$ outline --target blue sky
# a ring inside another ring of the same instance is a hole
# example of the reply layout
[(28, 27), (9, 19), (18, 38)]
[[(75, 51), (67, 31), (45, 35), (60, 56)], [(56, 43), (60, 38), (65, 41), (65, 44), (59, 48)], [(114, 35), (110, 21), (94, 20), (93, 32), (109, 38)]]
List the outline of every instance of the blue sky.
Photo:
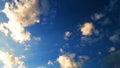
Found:
[(84, 0), (68, 0), (70, 1), (62, 0), (1, 0), (0, 3), (0, 68), (119, 68), (120, 66), (120, 33), (120, 1), (118, 0), (90, 0), (92, 1)]

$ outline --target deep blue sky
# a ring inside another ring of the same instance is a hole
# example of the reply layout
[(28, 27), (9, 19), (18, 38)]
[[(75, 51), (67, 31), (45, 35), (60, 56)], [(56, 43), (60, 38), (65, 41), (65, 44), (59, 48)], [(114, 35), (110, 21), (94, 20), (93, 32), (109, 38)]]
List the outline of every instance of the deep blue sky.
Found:
[[(120, 1), (118, 0), (67, 0), (41, 0), (38, 5), (41, 15), (40, 13), (37, 17), (41, 20), (40, 21), (39, 23), (34, 23), (30, 26), (24, 27), (24, 30), (29, 32), (31, 35), (31, 40), (27, 41), (26, 40), (24, 44), (22, 44), (16, 41), (10, 36), (11, 32), (10, 32), (8, 36), (4, 35), (1, 29), (1, 24), (9, 22), (9, 18), (5, 16), (5, 13), (0, 13), (0, 52), (14, 54), (15, 56), (19, 56), (23, 55), (27, 57), (23, 60), (26, 66), (26, 68), (36, 68), (40, 66), (44, 66), (46, 68), (59, 68), (61, 64), (56, 60), (62, 56), (66, 56), (70, 61), (75, 63), (80, 62), (82, 62), (82, 68), (116, 68), (114, 67), (119, 68), (120, 66), (120, 38)], [(92, 27), (91, 34), (85, 36), (81, 30), (85, 25), (83, 25), (87, 23), (92, 24)], [(1, 11), (4, 7), (5, 8), (4, 4), (9, 1), (5, 0), (7, 1), (0, 1), (0, 9)], [(73, 58), (70, 57), (71, 54), (75, 54), (75, 57)], [(0, 68), (3, 64), (4, 65), (2, 60), (0, 63)], [(66, 32), (70, 33), (70, 36), (66, 36)], [(48, 61), (51, 61), (52, 64), (48, 64)], [(29, 48), (29, 50), (25, 50), (25, 48)], [(13, 50), (12, 52), (10, 49), (11, 47)], [(7, 27), (4, 26), (5, 30)], [(62, 49), (64, 51), (59, 51)], [(79, 57), (82, 56), (82, 58)], [(79, 68), (81, 67), (76, 67)]]

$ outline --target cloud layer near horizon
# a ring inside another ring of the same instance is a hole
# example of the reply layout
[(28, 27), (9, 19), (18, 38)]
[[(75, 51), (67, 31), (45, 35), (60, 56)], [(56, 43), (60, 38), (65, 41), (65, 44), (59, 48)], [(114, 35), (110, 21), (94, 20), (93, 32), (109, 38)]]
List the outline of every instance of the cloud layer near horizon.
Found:
[(17, 42), (22, 43), (26, 41), (28, 41), (32, 38), (30, 36), (31, 34), (31, 33), (26, 31), (25, 28), (26, 27), (27, 27), (33, 24), (38, 23), (39, 23), (39, 19), (37, 17), (40, 13), (40, 11), (37, 6), (38, 0), (23, 0), (17, 1), (19, 0), (13, 0), (13, 1), (12, 3), (8, 2), (5, 3), (5, 6), (3, 10), (2, 11), (7, 17), (9, 19), (7, 23), (1, 23), (0, 26), (0, 31), (4, 33), (7, 37), (9, 34), (11, 38)]

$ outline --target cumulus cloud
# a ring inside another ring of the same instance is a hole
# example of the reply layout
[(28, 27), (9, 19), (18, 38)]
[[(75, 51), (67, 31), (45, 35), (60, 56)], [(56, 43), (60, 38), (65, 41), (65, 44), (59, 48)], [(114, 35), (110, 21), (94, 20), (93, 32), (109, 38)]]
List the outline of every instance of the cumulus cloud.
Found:
[(92, 16), (90, 17), (94, 20), (98, 20), (101, 19), (104, 15), (101, 13), (96, 13)]
[(57, 58), (57, 63), (58, 61), (61, 67), (62, 68), (81, 68), (82, 66), (82, 62), (75, 62), (73, 59), (75, 55), (73, 54), (69, 54), (71, 55), (66, 56), (68, 55), (62, 55), (58, 57), (60, 58)]
[(33, 24), (38, 23), (39, 23), (39, 19), (37, 17), (40, 13), (40, 12), (37, 6), (38, 0), (18, 0), (20, 1), (16, 0), (12, 0), (14, 1), (12, 3), (8, 2), (5, 3), (5, 6), (3, 10), (2, 11), (7, 17), (9, 19), (7, 23), (1, 23), (0, 26), (0, 31), (4, 33), (6, 35), (10, 35), (12, 39), (16, 41), (17, 42), (22, 43), (26, 41), (28, 41), (32, 38), (30, 37), (31, 33), (26, 31), (25, 28)]
[(4, 65), (3, 68), (11, 68), (15, 67), (20, 68), (27, 68), (24, 66), (24, 62), (22, 61), (17, 57), (16, 57), (13, 55), (6, 52), (0, 51), (0, 62), (1, 60)]
[(72, 33), (68, 31), (66, 32), (65, 33), (64, 39), (66, 40), (69, 40), (69, 38)]
[(60, 47), (60, 52), (63, 53), (65, 51), (61, 48)]
[(91, 22), (87, 22), (84, 24), (83, 25), (81, 28), (82, 35), (86, 35), (84, 36), (91, 35), (92, 34), (93, 24)]

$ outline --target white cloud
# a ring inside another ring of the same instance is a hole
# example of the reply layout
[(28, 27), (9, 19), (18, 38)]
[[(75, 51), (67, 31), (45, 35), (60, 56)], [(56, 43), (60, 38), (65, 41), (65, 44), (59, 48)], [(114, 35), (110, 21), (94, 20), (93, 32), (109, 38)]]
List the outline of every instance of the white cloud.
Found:
[(62, 68), (81, 68), (82, 66), (82, 62), (75, 62), (73, 59), (75, 55), (73, 54), (68, 55), (70, 56), (64, 55), (59, 56), (59, 58), (57, 58), (57, 63), (58, 61), (61, 67)]
[(27, 47), (23, 50), (28, 51), (29, 51), (29, 48)]
[(23, 50), (28, 51), (29, 51), (31, 47), (31, 45), (27, 44), (25, 45), (25, 49)]
[(23, 55), (18, 58), (21, 60), (22, 60), (26, 58), (27, 57)]
[(108, 52), (113, 52), (117, 49), (115, 47), (111, 47)]
[(21, 60), (17, 57), (13, 57), (15, 56), (6, 52), (0, 51), (0, 62), (1, 60), (4, 65), (3, 68), (12, 68), (17, 66), (17, 68), (27, 68), (24, 66), (24, 62), (23, 61), (19, 61)]
[(53, 62), (49, 60), (48, 63), (48, 65), (53, 65)]
[(26, 41), (28, 41), (32, 38), (30, 37), (31, 33), (26, 31), (25, 28), (26, 27), (27, 27), (33, 24), (38, 23), (39, 23), (39, 19), (37, 18), (37, 14), (38, 16), (40, 12), (38, 8), (37, 7), (38, 0), (18, 0), (20, 1), (16, 0), (12, 0), (14, 1), (12, 3), (8, 2), (5, 3), (5, 8), (1, 11), (6, 14), (7, 18), (9, 19), (7, 23), (4, 23), (0, 24), (0, 31), (4, 33), (6, 35), (10, 34), (10, 35), (13, 39), (14, 40), (17, 42), (22, 43)]
[(61, 48), (60, 47), (60, 52), (63, 53), (65, 51)]
[(90, 35), (92, 34), (93, 24), (90, 22), (86, 22), (81, 28), (82, 35), (87, 35), (85, 36)]
[(68, 31), (66, 32), (65, 33), (64, 39), (66, 40), (69, 40), (69, 38), (72, 33)]

